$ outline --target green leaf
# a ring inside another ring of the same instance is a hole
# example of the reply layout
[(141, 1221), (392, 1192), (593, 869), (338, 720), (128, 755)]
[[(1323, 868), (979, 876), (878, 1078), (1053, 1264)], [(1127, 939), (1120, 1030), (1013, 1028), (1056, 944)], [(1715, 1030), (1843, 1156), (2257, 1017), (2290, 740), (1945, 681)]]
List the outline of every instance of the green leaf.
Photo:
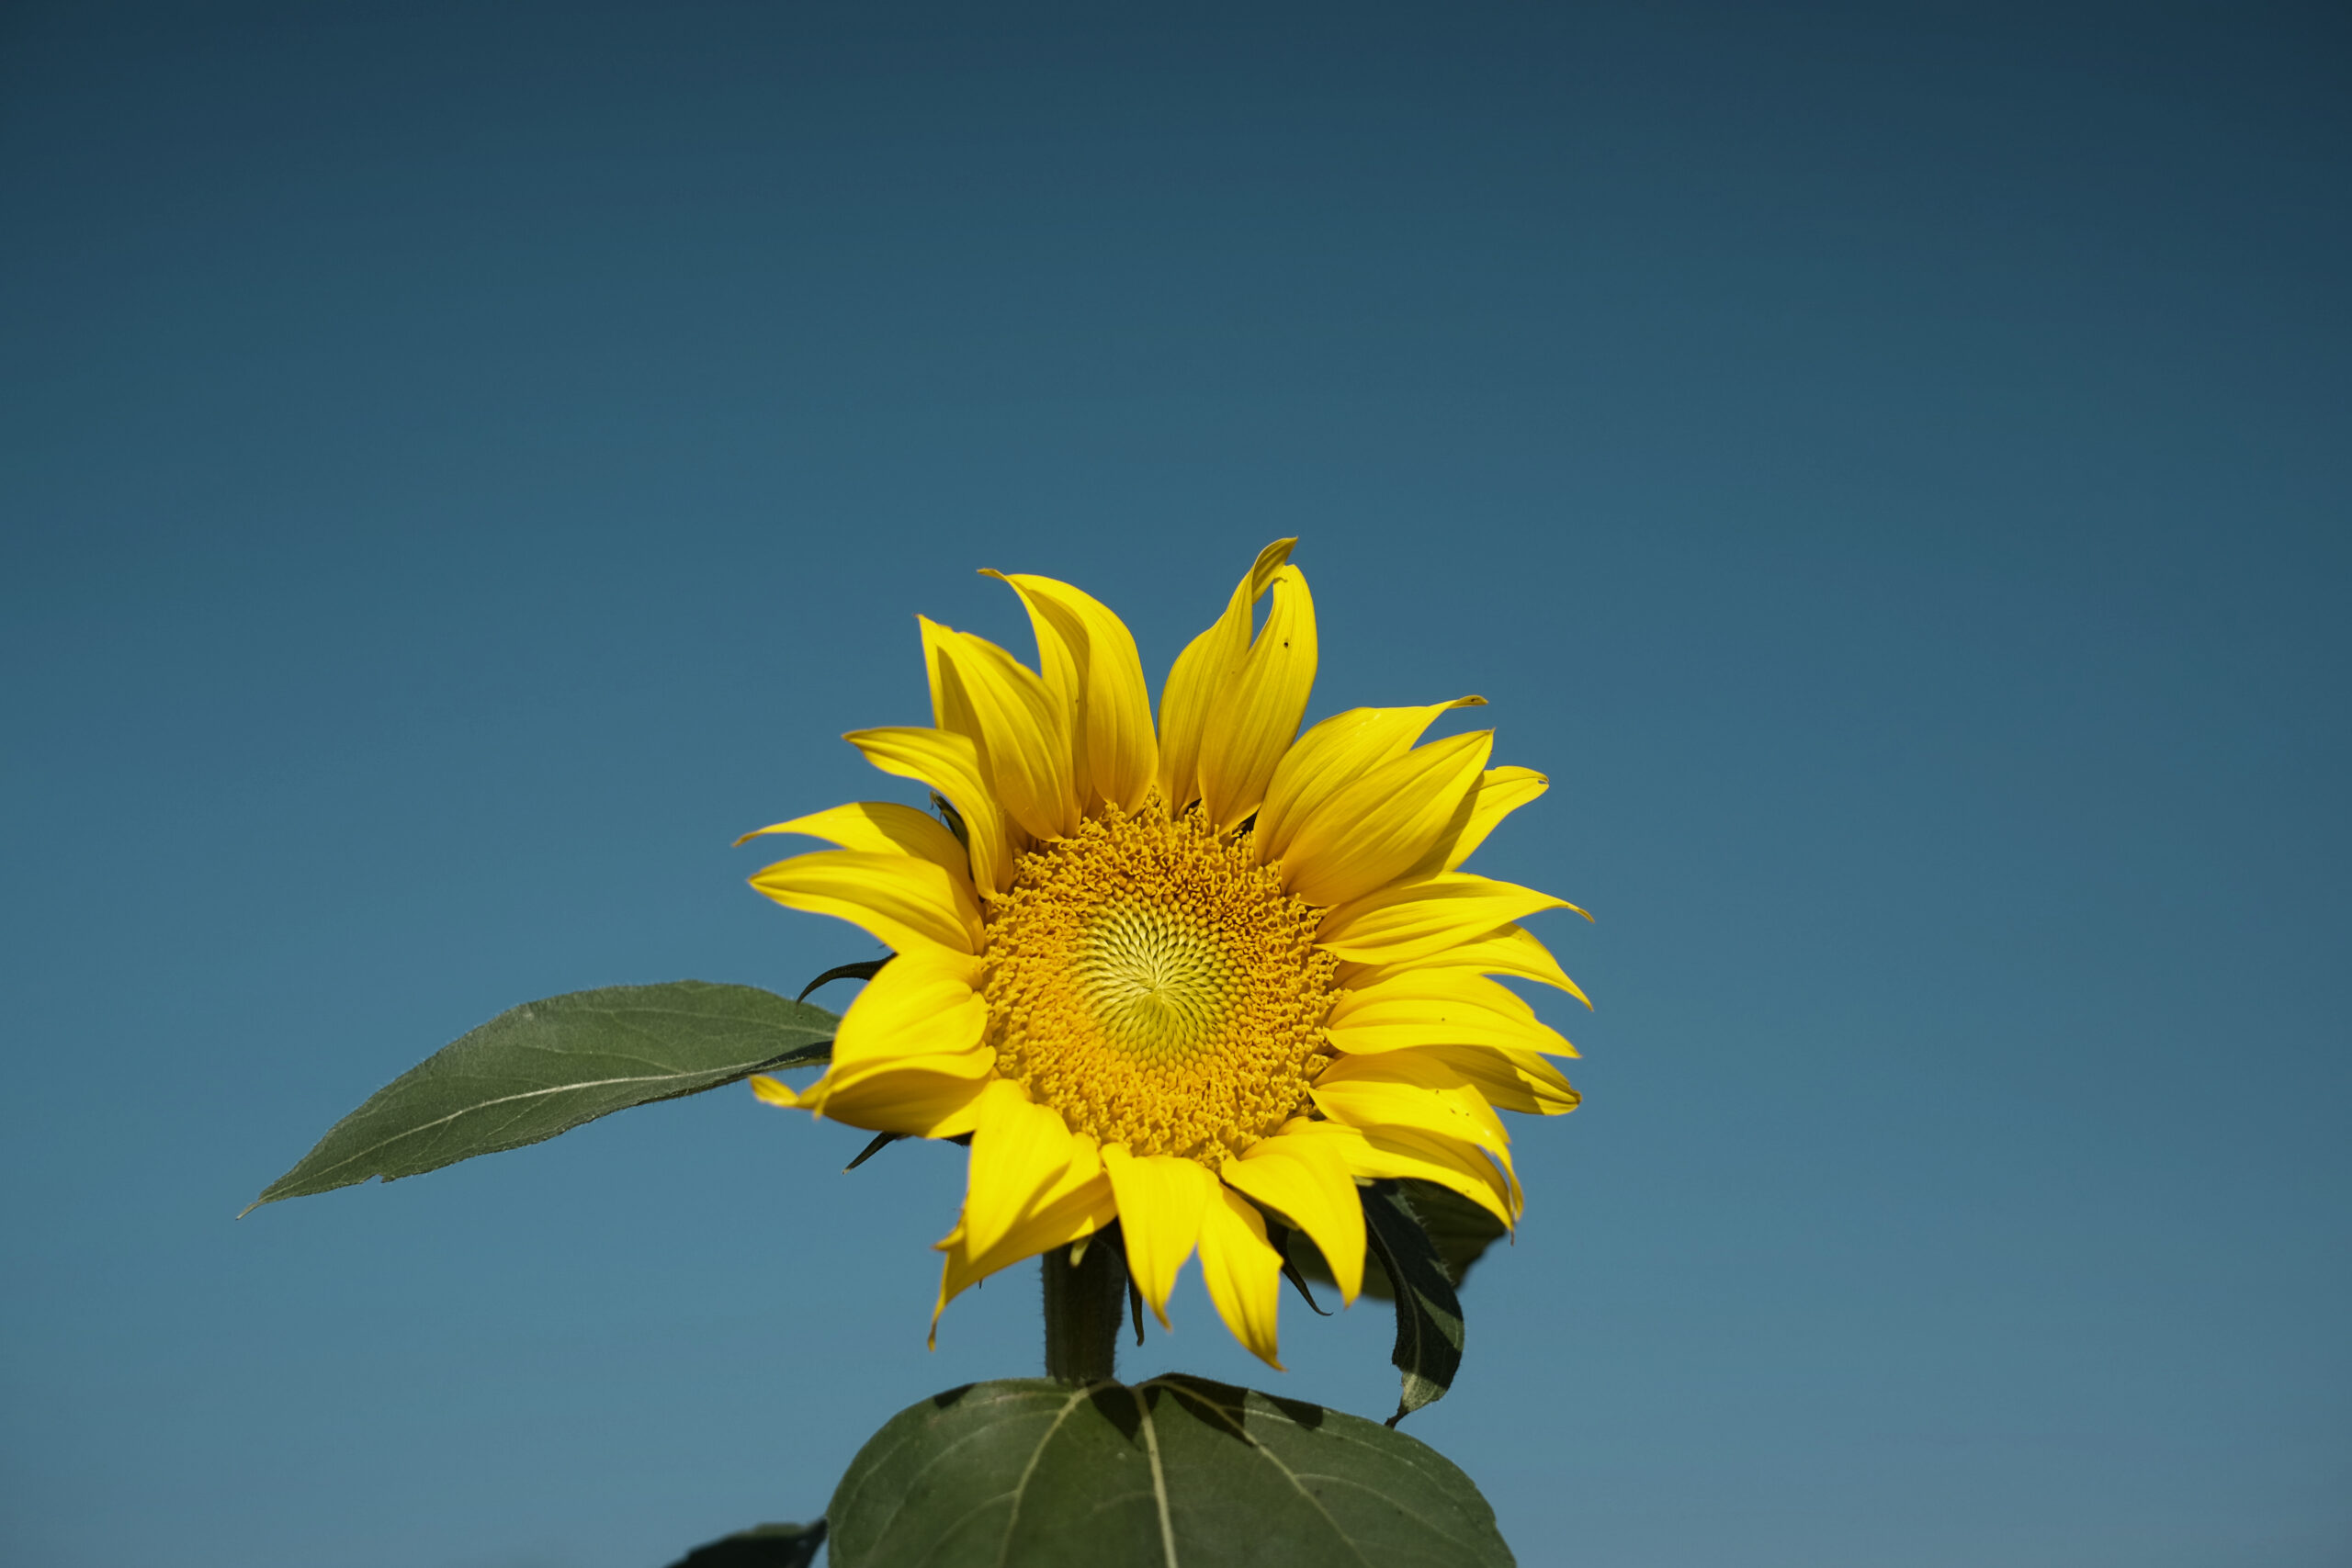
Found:
[(248, 1209), (286, 1198), (319, 1193), (377, 1177), (389, 1180), (548, 1138), (591, 1120), (632, 1106), (707, 1090), (759, 1072), (828, 1062), (837, 1015), (750, 987), (683, 981), (665, 985), (604, 988), (559, 996), (510, 1010), (459, 1039), (381, 1089), (330, 1130), (300, 1162), (263, 1191)]
[(820, 1518), (815, 1523), (765, 1523), (707, 1542), (672, 1563), (670, 1568), (808, 1568), (816, 1560), (816, 1551), (826, 1543), (826, 1521)]
[[(1445, 1187), (1408, 1178), (1396, 1183), (1436, 1249), (1451, 1282), (1459, 1290), (1471, 1269), (1493, 1243), (1507, 1234), (1506, 1228), (1488, 1210)], [(1326, 1261), (1305, 1233), (1290, 1232), (1286, 1257), (1311, 1281), (1327, 1286), (1334, 1283)], [(1394, 1300), (1393, 1286), (1376, 1254), (1367, 1256), (1362, 1294), (1384, 1301)]]
[(1132, 1386), (1109, 1382), (1080, 1387), (1043, 1380), (983, 1382), (934, 1396), (897, 1416), (864, 1446), (836, 1492), (830, 1510), (832, 1568), (1204, 1568), (1242, 1565), (1289, 1568), (1502, 1568), (1513, 1562), (1486, 1502), (1458, 1469), (1421, 1442), (1363, 1418), (1200, 1379), (1170, 1375)]
[(811, 1524), (766, 1524), (709, 1542), (691, 1551), (671, 1568), (808, 1568), (827, 1537), (827, 1521), (821, 1518)]
[(1461, 1305), (1435, 1247), (1396, 1182), (1382, 1180), (1361, 1190), (1369, 1245), (1396, 1287), (1396, 1337), (1391, 1359), (1401, 1371), (1400, 1405), (1388, 1425), (1445, 1395), (1459, 1369), (1465, 1335)]

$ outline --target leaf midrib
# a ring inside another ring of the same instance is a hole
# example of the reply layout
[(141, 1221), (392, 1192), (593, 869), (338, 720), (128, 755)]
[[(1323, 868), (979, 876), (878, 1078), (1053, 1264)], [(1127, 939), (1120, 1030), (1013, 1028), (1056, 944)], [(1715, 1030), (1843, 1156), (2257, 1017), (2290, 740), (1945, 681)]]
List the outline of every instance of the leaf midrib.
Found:
[(1278, 1470), (1297, 1494), (1310, 1505), (1363, 1568), (1374, 1568), (1356, 1542), (1313, 1492), (1305, 1486), (1298, 1476), (1281, 1458), (1257, 1440), (1219, 1404), (1182, 1383), (1152, 1380), (1182, 1399), (1187, 1398), (1213, 1416), (1245, 1445)]

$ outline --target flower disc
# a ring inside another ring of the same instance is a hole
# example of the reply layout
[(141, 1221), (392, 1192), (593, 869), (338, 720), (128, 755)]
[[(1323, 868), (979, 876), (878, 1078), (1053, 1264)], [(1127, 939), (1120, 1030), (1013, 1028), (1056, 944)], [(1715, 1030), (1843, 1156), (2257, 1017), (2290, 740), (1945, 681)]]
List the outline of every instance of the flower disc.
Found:
[(1255, 865), (1246, 839), (1220, 838), (1196, 811), (1172, 823), (1155, 797), (1133, 817), (1114, 807), (1020, 859), (1008, 895), (991, 907), (988, 923), (986, 998), (999, 1071), (1060, 1112), (1071, 1129), (1143, 1154), (1185, 1155), (1213, 1167), (1273, 1132), (1306, 1105), (1315, 1069), (1329, 1052), (1321, 1028), (1335, 998), (1336, 960), (1313, 943), (1321, 913), (1284, 890), (1278, 867)]

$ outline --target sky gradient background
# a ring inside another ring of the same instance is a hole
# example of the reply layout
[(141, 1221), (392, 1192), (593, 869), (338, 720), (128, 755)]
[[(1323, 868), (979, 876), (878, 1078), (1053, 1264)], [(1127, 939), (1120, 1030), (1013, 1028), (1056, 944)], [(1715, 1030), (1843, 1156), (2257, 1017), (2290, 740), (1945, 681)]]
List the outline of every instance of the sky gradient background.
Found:
[[(1408, 1426), (1480, 1481), (1525, 1565), (2335, 1565), (2352, 1555), (2352, 1139), (2346, 1135), (2347, 503), (2352, 503), (2352, 28), (2339, 6), (1590, 6), (1132, 13), (694, 5), (140, 6), (17, 1), (0, 12), (0, 933), (9, 1091), (0, 1102), (0, 1558), (11, 1563), (644, 1568), (754, 1520), (812, 1517), (865, 1435), (924, 1393), (1037, 1366), (1036, 1298), (1026, 1269), (957, 1303), (932, 1356), (922, 1342), (962, 1155), (911, 1145), (842, 1177), (862, 1137), (719, 1090), (429, 1177), (233, 1214), (379, 1084), (509, 1004), (588, 986), (694, 976), (786, 988), (872, 944), (751, 894), (741, 830), (852, 797), (907, 798), (834, 737), (925, 715), (915, 611), (1029, 649), (995, 566), (1073, 580), (1128, 616), (1155, 682), (1267, 538), (1296, 533), (1323, 626), (1317, 714), (1483, 692), (1506, 760), (1555, 780), (1480, 861), (1591, 908), (1544, 931), (1599, 1010), (1546, 1010), (1584, 1047), (1577, 1115), (1518, 1128), (1531, 1204), (1519, 1245), (1472, 1277), (1464, 1379)], [(1175, 1324), (1123, 1369), (1183, 1368), (1378, 1416), (1395, 1400), (1385, 1309), (1284, 1316), (1287, 1377), (1234, 1348), (1188, 1269)]]

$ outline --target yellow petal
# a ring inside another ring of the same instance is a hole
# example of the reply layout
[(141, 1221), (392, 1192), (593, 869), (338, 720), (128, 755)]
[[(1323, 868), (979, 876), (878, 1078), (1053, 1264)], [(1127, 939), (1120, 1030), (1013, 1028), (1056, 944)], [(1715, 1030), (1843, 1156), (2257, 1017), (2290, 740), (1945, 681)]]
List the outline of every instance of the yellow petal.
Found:
[(1589, 1007), (1592, 1005), (1578, 987), (1561, 970), (1555, 959), (1532, 933), (1515, 923), (1419, 958), (1390, 964), (1342, 964), (1337, 976), (1340, 986), (1351, 989), (1369, 987), (1403, 974), (1448, 969), (1462, 969), (1487, 975), (1502, 975), (1538, 982), (1566, 992)]
[(1163, 1326), (1170, 1326), (1165, 1308), (1179, 1271), (1198, 1240), (1204, 1213), (1219, 1182), (1204, 1166), (1185, 1157), (1166, 1156), (1132, 1156), (1121, 1144), (1102, 1148), (1104, 1167), (1115, 1194), (1131, 1279)]
[[(974, 1130), (973, 1104), (989, 1078), (992, 1053), (983, 1051), (949, 1056), (926, 1056), (880, 1064), (865, 1072), (831, 1073), (799, 1095), (798, 1102), (831, 1120), (876, 1132), (891, 1132), (929, 1138), (950, 1138)], [(963, 1070), (977, 1056), (980, 1070), (975, 1077)]]
[(1250, 646), (1252, 605), (1268, 590), (1296, 540), (1278, 539), (1265, 547), (1234, 592), (1222, 616), (1181, 652), (1165, 683), (1159, 713), (1159, 785), (1172, 818), (1201, 795), (1198, 784), (1201, 747), (1211, 707)]
[(949, 642), (956, 634), (951, 629), (919, 614), (918, 620), (935, 728), (978, 741), (978, 728), (967, 696), (947, 672), (944, 658)]
[(968, 634), (953, 632), (925, 621), (925, 637), (951, 716), (968, 716), (947, 728), (966, 729), (977, 745), (981, 774), (1011, 819), (1039, 839), (1061, 836), (1076, 830), (1078, 802), (1071, 776), (1072, 756), (1064, 716), (1043, 680), (994, 644)]
[(749, 1080), (755, 1097), (766, 1103), (785, 1108), (798, 1108), (801, 1102), (797, 1094), (791, 1087), (775, 1078), (763, 1075), (756, 1075)]
[(971, 1146), (965, 1222), (971, 1251), (985, 1255), (1033, 1208), (1034, 1202), (1069, 1169), (1073, 1138), (1057, 1111), (1032, 1102), (1023, 1086), (1000, 1077), (984, 1089), (977, 1111), (978, 1121)]
[(886, 728), (848, 733), (845, 737), (878, 771), (929, 784), (952, 804), (964, 823), (969, 842), (971, 877), (983, 894), (1002, 892), (1009, 886), (1015, 857), (1027, 847), (1017, 828), (1005, 818), (981, 769), (978, 746), (967, 735), (937, 728)]
[(1334, 1122), (1299, 1119), (1284, 1125), (1281, 1136), (1326, 1143), (1341, 1152), (1351, 1176), (1367, 1179), (1408, 1179), (1430, 1181), (1454, 1191), (1488, 1210), (1507, 1227), (1514, 1226), (1520, 1207), (1515, 1185), (1483, 1152), (1460, 1141), (1404, 1127), (1356, 1128)]
[(953, 874), (933, 863), (904, 855), (831, 851), (801, 855), (766, 867), (749, 880), (754, 888), (785, 907), (840, 918), (860, 927), (894, 950), (902, 953), (923, 943), (967, 954), (977, 952), (984, 934), (966, 902), (958, 898)]
[(1309, 1090), (1316, 1103), (1329, 1117), (1360, 1128), (1401, 1127), (1422, 1130), (1469, 1144), (1500, 1158), (1508, 1156), (1510, 1137), (1488, 1103), (1459, 1072), (1422, 1053), (1404, 1052), (1365, 1056), (1340, 1056), (1327, 1066)]
[(844, 849), (865, 852), (907, 854), (929, 860), (954, 870), (966, 867), (966, 852), (948, 829), (931, 815), (908, 806), (886, 802), (856, 802), (755, 829), (733, 841), (738, 846), (762, 835), (795, 834), (824, 840)]
[(1274, 575), (1268, 617), (1257, 638), (1212, 704), (1199, 749), (1199, 780), (1204, 808), (1219, 831), (1229, 829), (1259, 808), (1277, 765), (1295, 738), (1317, 671), (1317, 645), (1312, 598), (1300, 570), (1285, 564)]
[(950, 873), (968, 918), (977, 924), (980, 915), (971, 883), (967, 853), (950, 830), (929, 814), (908, 806), (885, 802), (857, 802), (754, 830), (734, 841), (739, 845), (763, 835), (796, 834), (825, 840), (847, 850), (863, 852), (910, 855), (936, 863)]
[(1576, 1055), (1574, 1046), (1556, 1032), (1541, 1022), (1522, 999), (1493, 981), (1466, 969), (1409, 972), (1375, 987), (1347, 992), (1333, 1008), (1326, 1025), (1332, 1045), (1348, 1054), (1371, 1054), (1429, 1045), (1483, 1044)]
[(1329, 911), (1318, 928), (1317, 943), (1339, 957), (1362, 963), (1392, 964), (1424, 956), (1473, 939), (1542, 909), (1576, 908), (1546, 894), (1474, 874), (1453, 872), (1389, 886)]
[(1580, 1102), (1580, 1096), (1553, 1064), (1536, 1051), (1512, 1048), (1466, 1045), (1424, 1047), (1424, 1054), (1446, 1065), (1467, 1079), (1491, 1105), (1525, 1114), (1557, 1115), (1575, 1110)]
[(1006, 1267), (1096, 1233), (1116, 1217), (1115, 1199), (1092, 1140), (1082, 1135), (1074, 1138), (1071, 1164), (1062, 1179), (985, 1254), (971, 1248), (967, 1228), (962, 1223), (938, 1247), (944, 1255), (940, 1292), (933, 1321), (933, 1348), (939, 1315), (953, 1298), (972, 1284)]
[(1492, 731), (1478, 731), (1437, 741), (1383, 764), (1332, 795), (1300, 822), (1282, 862), (1285, 886), (1307, 903), (1329, 907), (1344, 904), (1392, 884), (1434, 854), (1464, 829), (1473, 795), (1492, 747)]
[(1039, 642), (1042, 674), (1069, 712), (1074, 763), (1073, 778), (1082, 805), (1091, 810), (1096, 798), (1108, 800), (1131, 812), (1138, 808), (1156, 776), (1158, 757), (1148, 691), (1133, 636), (1114, 614), (1083, 592), (1054, 580), (1030, 574), (999, 575), (1022, 596)]
[(1203, 1212), (1199, 1241), (1204, 1282), (1220, 1316), (1239, 1343), (1276, 1371), (1283, 1371), (1277, 1358), (1281, 1258), (1268, 1241), (1262, 1218), (1248, 1201), (1223, 1185), (1216, 1185)]
[(1262, 864), (1281, 858), (1304, 818), (1337, 792), (1376, 767), (1406, 753), (1439, 715), (1453, 708), (1485, 705), (1485, 698), (1472, 694), (1447, 703), (1403, 708), (1355, 708), (1324, 720), (1298, 739), (1278, 763), (1250, 836), (1257, 860)]
[(914, 949), (890, 961), (860, 990), (842, 1018), (833, 1047), (832, 1065), (836, 1072), (880, 1062), (967, 1052), (979, 1043), (987, 1023), (986, 1001), (975, 987), (979, 967), (974, 959), (933, 949)]
[(1225, 1182), (1282, 1215), (1294, 1227), (1305, 1232), (1321, 1252), (1345, 1303), (1351, 1303), (1360, 1293), (1365, 1245), (1362, 1202), (1342, 1153), (1329, 1141), (1277, 1135), (1254, 1144), (1240, 1159), (1228, 1162), (1220, 1172)]
[(1460, 1141), (1410, 1127), (1385, 1126), (1363, 1129), (1364, 1139), (1359, 1174), (1370, 1177), (1408, 1178), (1436, 1182), (1484, 1206), (1507, 1226), (1514, 1226), (1524, 1204), (1514, 1178), (1484, 1152)]
[(1468, 819), (1445, 852), (1437, 868), (1451, 872), (1460, 866), (1510, 813), (1539, 797), (1548, 790), (1548, 778), (1530, 768), (1510, 766), (1486, 771), (1476, 792)]

